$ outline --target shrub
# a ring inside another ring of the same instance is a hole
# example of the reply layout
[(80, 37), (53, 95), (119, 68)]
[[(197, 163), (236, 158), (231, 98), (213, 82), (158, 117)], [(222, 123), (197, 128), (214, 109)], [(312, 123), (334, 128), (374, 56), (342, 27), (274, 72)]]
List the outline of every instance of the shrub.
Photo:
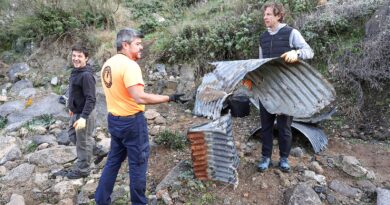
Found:
[(241, 59), (253, 57), (256, 57), (259, 31), (259, 19), (257, 13), (245, 13), (240, 16), (226, 16), (220, 17), (213, 22), (207, 23), (200, 23), (197, 25), (188, 25), (175, 35), (170, 38), (162, 48), (164, 51), (160, 60), (164, 62), (174, 62), (176, 63), (192, 61), (199, 64), (209, 61), (232, 59)]
[(172, 149), (178, 150), (182, 150), (185, 146), (187, 141), (186, 140), (181, 134), (175, 131), (176, 132), (172, 132), (168, 130), (164, 130), (157, 135), (155, 139), (155, 142), (160, 145), (164, 145)]
[(16, 42), (20, 45), (24, 45), (31, 42), (38, 43), (44, 38), (49, 37), (56, 37), (58, 38), (65, 35), (76, 36), (83, 36), (81, 30), (86, 30), (86, 28), (109, 29), (115, 27), (113, 15), (118, 8), (119, 4), (114, 5), (116, 1), (105, 1), (101, 0), (95, 1), (90, 0), (82, 1), (78, 1), (72, 0), (64, 2), (62, 1), (50, 1), (38, 0), (34, 1), (18, 0), (15, 4), (20, 6), (15, 8), (9, 5), (7, 9), (15, 9), (15, 18), (7, 19), (7, 23), (0, 26), (3, 31), (0, 35), (0, 47), (5, 50), (15, 46)]

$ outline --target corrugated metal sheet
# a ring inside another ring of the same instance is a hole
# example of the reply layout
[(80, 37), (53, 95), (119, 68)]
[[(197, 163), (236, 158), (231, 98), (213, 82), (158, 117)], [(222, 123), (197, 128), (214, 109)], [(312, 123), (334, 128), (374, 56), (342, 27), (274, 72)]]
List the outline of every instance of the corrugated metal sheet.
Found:
[(325, 149), (328, 143), (328, 139), (326, 135), (322, 129), (314, 125), (301, 123), (295, 122), (294, 121), (290, 127), (294, 128), (303, 134), (310, 142), (312, 146), (315, 153), (319, 153)]
[[(309, 141), (312, 146), (315, 153), (319, 153), (325, 149), (328, 143), (328, 138), (326, 134), (324, 133), (322, 129), (313, 124), (309, 124), (297, 122), (293, 122), (291, 126), (291, 127), (299, 132), (305, 136)], [(261, 126), (252, 131), (251, 136), (254, 136), (261, 131)], [(277, 126), (274, 127), (277, 128)]]
[(211, 122), (190, 128), (188, 132), (187, 136), (191, 143), (191, 153), (194, 169), (195, 176), (199, 179), (203, 180), (212, 179), (236, 185), (238, 185), (238, 176), (237, 169), (239, 164), (239, 160), (232, 133), (232, 124), (231, 115), (228, 114), (218, 119)]
[(226, 99), (233, 91), (236, 86), (244, 77), (251, 80), (253, 83), (252, 89), (255, 100), (252, 102), (257, 103), (260, 99), (268, 112), (276, 114), (284, 114), (296, 117), (305, 118), (310, 117), (319, 111), (335, 99), (335, 92), (333, 87), (318, 72), (305, 62), (301, 61), (299, 63), (287, 64), (280, 58), (271, 58), (267, 59), (258, 59), (234, 61), (215, 62), (216, 69), (211, 73), (204, 76), (202, 83), (198, 88), (197, 93), (194, 110), (194, 114), (214, 119), (220, 118), (223, 103)]

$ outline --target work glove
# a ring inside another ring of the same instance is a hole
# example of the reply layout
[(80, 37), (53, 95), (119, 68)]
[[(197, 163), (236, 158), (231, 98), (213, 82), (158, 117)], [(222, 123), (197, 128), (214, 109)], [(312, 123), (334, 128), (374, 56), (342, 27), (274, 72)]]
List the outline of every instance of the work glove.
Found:
[(189, 100), (184, 100), (180, 98), (186, 94), (171, 94), (173, 95), (169, 95), (169, 102), (173, 101), (179, 103), (184, 103), (188, 101)]
[(73, 127), (77, 130), (84, 129), (86, 126), (86, 119), (85, 119), (81, 117), (73, 124)]
[(280, 58), (283, 58), (285, 62), (290, 63), (294, 63), (298, 61), (298, 54), (296, 50), (293, 50), (286, 52), (280, 56), (282, 57)]

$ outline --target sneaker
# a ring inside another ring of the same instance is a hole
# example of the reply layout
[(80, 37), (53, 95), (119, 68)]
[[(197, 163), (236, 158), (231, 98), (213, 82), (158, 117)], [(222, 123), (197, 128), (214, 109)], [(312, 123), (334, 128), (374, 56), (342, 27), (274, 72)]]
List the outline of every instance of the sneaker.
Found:
[(85, 173), (75, 170), (73, 170), (69, 172), (65, 175), (68, 179), (75, 179), (84, 178), (90, 175), (88, 174), (90, 173)]
[(283, 158), (280, 158), (279, 167), (281, 171), (286, 172), (290, 172), (290, 168), (288, 160), (289, 159), (285, 157), (281, 157)]
[(265, 157), (263, 156), (260, 161), (258, 165), (257, 164), (258, 171), (262, 172), (266, 171), (269, 167), (271, 163), (271, 159), (269, 157)]

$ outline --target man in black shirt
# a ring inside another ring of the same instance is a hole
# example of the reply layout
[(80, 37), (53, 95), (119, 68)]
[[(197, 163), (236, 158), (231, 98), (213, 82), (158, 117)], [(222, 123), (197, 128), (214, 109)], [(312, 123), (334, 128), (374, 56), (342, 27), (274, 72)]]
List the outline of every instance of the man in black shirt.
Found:
[(87, 64), (89, 54), (87, 48), (77, 45), (72, 48), (72, 59), (73, 69), (69, 81), (69, 98), (68, 105), (70, 116), (68, 131), (69, 136), (71, 141), (76, 145), (77, 157), (78, 158), (76, 163), (72, 170), (66, 174), (66, 177), (70, 179), (75, 179), (88, 176), (90, 171), (90, 166), (92, 157), (94, 140), (92, 138), (95, 125), (96, 111), (95, 113), (96, 93), (95, 86), (96, 82), (93, 74), (93, 70), (89, 64)]

